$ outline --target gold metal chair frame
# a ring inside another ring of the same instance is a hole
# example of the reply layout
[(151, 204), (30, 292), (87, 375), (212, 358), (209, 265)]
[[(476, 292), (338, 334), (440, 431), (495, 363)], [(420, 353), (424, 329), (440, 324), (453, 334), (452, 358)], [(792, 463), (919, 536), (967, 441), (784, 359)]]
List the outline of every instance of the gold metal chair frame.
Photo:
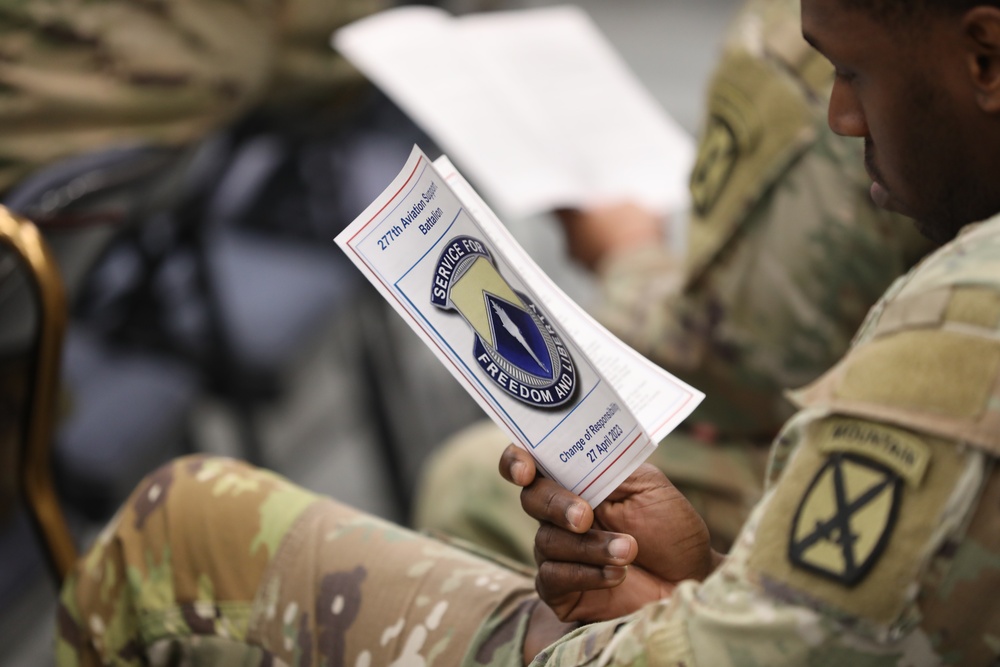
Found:
[(61, 353), (67, 322), (67, 305), (63, 283), (54, 259), (37, 227), (29, 221), (0, 206), (0, 243), (12, 250), (26, 269), (39, 310), (37, 330), (33, 348), (26, 407), (22, 424), (20, 450), (17, 454), (20, 489), (36, 529), (42, 540), (52, 573), (60, 585), (77, 559), (77, 549), (55, 491), (51, 451), (54, 428), (57, 417), (56, 406), (59, 383)]

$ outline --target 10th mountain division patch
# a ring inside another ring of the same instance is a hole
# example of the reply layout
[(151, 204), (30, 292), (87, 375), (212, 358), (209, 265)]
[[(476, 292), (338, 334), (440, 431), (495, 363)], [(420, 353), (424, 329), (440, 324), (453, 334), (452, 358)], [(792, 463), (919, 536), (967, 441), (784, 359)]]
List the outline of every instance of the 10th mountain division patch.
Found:
[(903, 480), (890, 468), (874, 460), (853, 454), (837, 452), (832, 455), (816, 474), (801, 501), (792, 524), (788, 555), (793, 565), (851, 587), (864, 579), (887, 545), (895, 523), (900, 502)]

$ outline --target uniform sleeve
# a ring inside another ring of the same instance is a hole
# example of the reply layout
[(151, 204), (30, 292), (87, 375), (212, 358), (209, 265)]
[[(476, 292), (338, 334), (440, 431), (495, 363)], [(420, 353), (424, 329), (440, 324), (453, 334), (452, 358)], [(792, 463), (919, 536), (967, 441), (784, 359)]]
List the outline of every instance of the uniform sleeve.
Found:
[[(1000, 292), (995, 260), (1000, 252), (1000, 218), (969, 228), (895, 283), (874, 306), (846, 355), (816, 382), (791, 395), (800, 408), (773, 443), (767, 491), (743, 529), (725, 564), (702, 584), (684, 583), (669, 601), (647, 607), (605, 631), (604, 649), (591, 655), (594, 664), (696, 665), (718, 667), (757, 665), (991, 665), (1000, 653), (1000, 610), (995, 602), (1000, 583), (1000, 475), (996, 465), (1000, 450)], [(572, 655), (573, 646), (554, 647), (551, 656)], [(566, 640), (569, 644), (587, 641), (582, 635)]]
[(644, 249), (633, 255), (618, 257), (603, 268), (604, 301), (598, 314), (603, 323), (638, 351), (703, 390), (708, 396), (696, 417), (716, 424), (725, 435), (771, 438), (793, 411), (781, 391), (813, 381), (842, 355), (869, 308), (896, 277), (905, 272), (929, 247), (908, 222), (875, 209), (859, 171), (862, 160), (859, 144), (835, 136), (824, 128), (815, 143), (779, 175), (720, 252), (704, 269), (694, 284), (666, 249)]
[[(1000, 583), (1000, 552), (996, 513), (1000, 479), (988, 454), (870, 420), (805, 413), (798, 415), (782, 433), (779, 449), (788, 457), (782, 475), (758, 507), (725, 564), (704, 583), (684, 582), (670, 600), (647, 606), (628, 619), (591, 626), (545, 652), (535, 664), (563, 667), (577, 664), (723, 667), (815, 665), (985, 665), (996, 656), (995, 634), (1000, 629), (992, 593)], [(587, 653), (588, 642), (604, 648)]]
[(732, 23), (709, 85), (697, 159), (690, 180), (692, 206), (684, 267), (670, 261), (666, 250), (643, 249), (638, 255), (618, 257), (604, 268), (605, 301), (600, 318), (613, 331), (646, 356), (705, 391), (707, 397), (694, 418), (710, 422), (725, 436), (770, 440), (794, 411), (781, 392), (814, 380), (843, 355), (866, 312), (892, 282), (931, 249), (908, 221), (875, 208), (869, 196), (870, 181), (863, 170), (863, 142), (834, 135), (826, 124), (826, 104), (833, 81), (833, 68), (802, 39), (796, 0), (748, 0)]
[(81, 3), (70, 0), (41, 0), (30, 2), (0, 1), (0, 124), (6, 130), (0, 138), (0, 193), (32, 171), (53, 161), (120, 143), (179, 145), (201, 138), (257, 105), (293, 106), (320, 98), (332, 104), (349, 103), (362, 77), (328, 46), (331, 31), (388, 4), (383, 0), (288, 0), (208, 0), (204, 2), (105, 0)]

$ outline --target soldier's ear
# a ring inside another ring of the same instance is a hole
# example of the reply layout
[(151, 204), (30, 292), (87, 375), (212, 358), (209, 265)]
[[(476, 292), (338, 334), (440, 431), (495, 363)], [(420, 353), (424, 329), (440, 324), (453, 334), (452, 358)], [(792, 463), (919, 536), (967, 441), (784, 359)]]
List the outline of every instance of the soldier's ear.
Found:
[(976, 96), (976, 102), (982, 110), (988, 113), (1000, 113), (1000, 8), (988, 5), (977, 5), (965, 13), (962, 20), (962, 28), (966, 50), (966, 62)]

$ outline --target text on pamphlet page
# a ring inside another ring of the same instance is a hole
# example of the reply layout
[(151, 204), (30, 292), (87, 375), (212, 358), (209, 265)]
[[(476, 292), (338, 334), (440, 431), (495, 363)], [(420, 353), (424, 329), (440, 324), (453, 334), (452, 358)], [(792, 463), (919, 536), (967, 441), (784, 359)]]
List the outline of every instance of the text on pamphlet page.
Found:
[(494, 421), (533, 456), (545, 474), (596, 506), (656, 448), (658, 442), (696, 407), (704, 396), (634, 352), (588, 316), (546, 277), (445, 157), (434, 164), (416, 146), (403, 169), (377, 200), (335, 239), (348, 255)]

